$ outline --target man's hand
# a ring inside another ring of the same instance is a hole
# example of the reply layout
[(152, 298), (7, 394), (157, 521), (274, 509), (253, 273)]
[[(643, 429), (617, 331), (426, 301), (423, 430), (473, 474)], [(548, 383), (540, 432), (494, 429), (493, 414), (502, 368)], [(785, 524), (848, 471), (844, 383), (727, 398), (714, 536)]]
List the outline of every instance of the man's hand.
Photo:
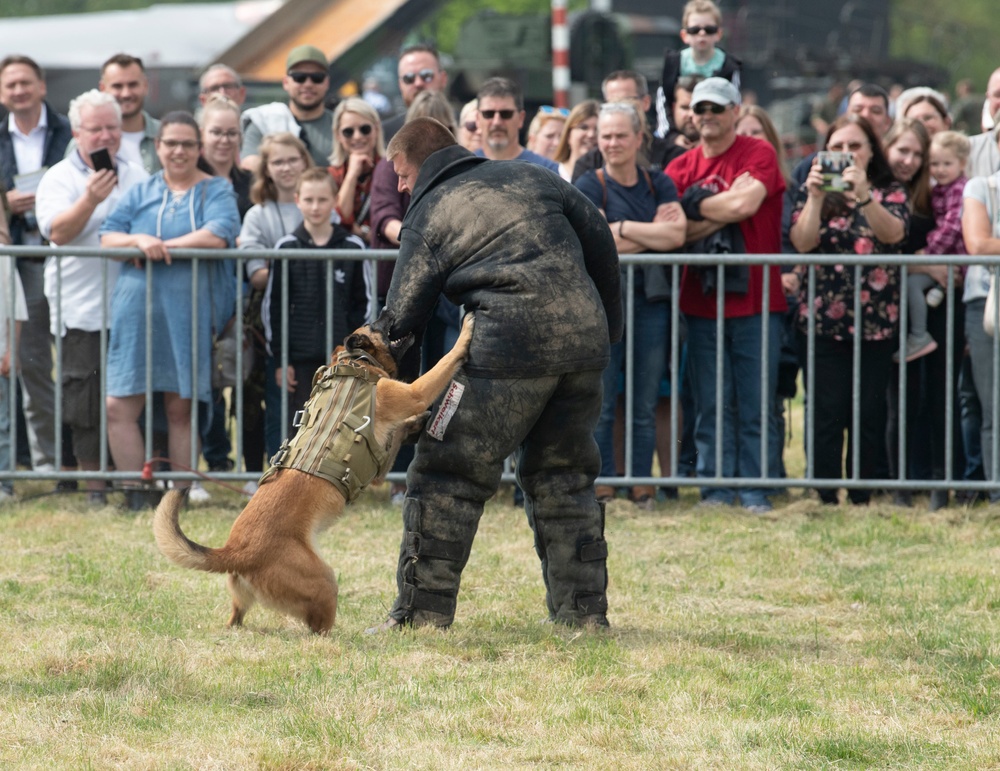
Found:
[(20, 192), (15, 189), (7, 192), (7, 198), (12, 214), (22, 215), (35, 207), (35, 193)]
[(298, 382), (296, 378), (294, 367), (292, 365), (288, 365), (287, 370), (287, 376), (283, 378), (284, 371), (278, 367), (275, 372), (275, 379), (276, 383), (279, 388), (283, 388), (283, 381), (287, 381), (287, 389), (289, 393), (294, 393)]
[(117, 177), (114, 171), (103, 169), (91, 175), (87, 180), (85, 193), (95, 208), (108, 197), (114, 188), (117, 181)]

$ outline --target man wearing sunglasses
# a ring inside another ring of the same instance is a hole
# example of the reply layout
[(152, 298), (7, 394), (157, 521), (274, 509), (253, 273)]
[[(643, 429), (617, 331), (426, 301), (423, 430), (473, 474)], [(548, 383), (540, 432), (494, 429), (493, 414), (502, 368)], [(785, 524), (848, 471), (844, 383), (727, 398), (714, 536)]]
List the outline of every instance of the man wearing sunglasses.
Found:
[(516, 160), (538, 164), (558, 174), (558, 164), (523, 147), (520, 143), (519, 133), (524, 124), (525, 114), (521, 89), (514, 81), (500, 77), (493, 77), (484, 82), (477, 95), (478, 105), (478, 123), (482, 136), (483, 147), (474, 154), (493, 160)]
[(438, 52), (433, 46), (426, 44), (414, 44), (402, 50), (398, 64), (398, 84), (405, 108), (402, 113), (383, 122), (383, 134), (387, 144), (405, 122), (406, 112), (420, 93), (426, 90), (431, 91), (444, 92), (447, 87), (448, 79), (447, 72), (442, 69)]
[(317, 166), (326, 166), (333, 149), (333, 112), (326, 108), (325, 101), (330, 85), (328, 59), (318, 47), (303, 44), (291, 50), (286, 61), (286, 74), (281, 84), (290, 97), (288, 103), (274, 102), (246, 110), (242, 116), (243, 134), (242, 167), (254, 172), (259, 164), (258, 148), (265, 135), (282, 132), (291, 132), (304, 142)]
[(682, 76), (697, 76), (704, 78), (719, 76), (731, 81), (739, 90), (740, 86), (741, 62), (717, 46), (723, 36), (721, 11), (712, 0), (691, 0), (683, 8), (680, 38), (688, 47), (678, 51), (668, 49), (665, 53), (661, 79), (656, 98), (657, 124), (655, 135), (664, 138), (671, 127), (674, 90), (678, 78)]
[[(738, 89), (725, 78), (713, 77), (699, 82), (692, 91), (692, 109), (702, 142), (667, 165), (666, 172), (675, 182), (688, 220), (686, 238), (693, 262), (684, 268), (679, 305), (688, 322), (688, 363), (696, 399), (695, 443), (698, 451), (697, 476), (709, 478), (716, 476), (716, 339), (718, 269), (709, 255), (719, 253), (773, 254), (781, 251), (782, 192), (786, 189), (775, 151), (767, 141), (735, 134), (741, 99)], [(724, 409), (719, 434), (722, 444), (722, 468), (717, 471), (722, 477), (760, 478), (762, 469), (761, 444), (762, 359), (766, 345), (768, 367), (766, 387), (771, 405), (777, 381), (781, 320), (786, 308), (779, 266), (767, 266), (770, 290), (768, 308), (763, 307), (764, 265), (726, 267), (723, 276), (723, 392), (727, 405), (736, 404), (736, 409)], [(704, 488), (702, 500), (711, 505), (739, 504), (755, 514), (771, 510), (766, 488)], [(768, 317), (767, 334), (762, 333), (762, 314)], [(777, 476), (778, 469), (770, 468), (767, 476)]]

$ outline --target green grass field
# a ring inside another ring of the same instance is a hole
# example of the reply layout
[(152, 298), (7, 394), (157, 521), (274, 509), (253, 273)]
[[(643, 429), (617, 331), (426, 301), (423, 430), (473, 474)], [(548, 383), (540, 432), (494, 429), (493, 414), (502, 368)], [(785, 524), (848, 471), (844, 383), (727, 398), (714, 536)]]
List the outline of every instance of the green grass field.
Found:
[[(610, 632), (586, 632), (540, 623), (546, 614), (539, 568), (524, 515), (505, 500), (489, 504), (465, 575), (455, 625), (447, 632), (424, 629), (371, 637), (361, 631), (381, 619), (392, 601), (400, 522), (384, 488), (364, 496), (318, 543), (341, 579), (338, 626), (328, 638), (311, 637), (300, 624), (255, 607), (242, 630), (227, 630), (228, 600), (223, 577), (176, 569), (159, 554), (152, 539), (149, 516), (87, 510), (78, 497), (45, 498), (0, 511), (0, 768), (250, 769), (523, 768), (651, 769), (672, 768), (1000, 768), (998, 637), (1000, 526), (997, 508), (953, 509), (931, 515), (918, 509), (824, 507), (798, 494), (765, 519), (730, 510), (693, 510), (693, 491), (649, 514), (618, 500), (608, 508)], [(181, 523), (195, 541), (221, 546), (240, 506), (236, 496), (214, 491), (213, 503), (184, 511)]]

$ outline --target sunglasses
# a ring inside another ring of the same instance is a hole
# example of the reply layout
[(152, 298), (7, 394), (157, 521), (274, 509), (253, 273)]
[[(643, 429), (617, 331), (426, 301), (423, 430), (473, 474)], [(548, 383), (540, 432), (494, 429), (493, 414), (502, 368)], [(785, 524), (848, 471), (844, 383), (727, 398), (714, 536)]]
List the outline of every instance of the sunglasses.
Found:
[(702, 115), (708, 112), (716, 115), (721, 114), (727, 110), (729, 106), (706, 102), (700, 102), (692, 107), (692, 112), (697, 115)]
[(328, 75), (327, 73), (313, 72), (291, 72), (287, 74), (296, 84), (303, 84), (308, 81), (314, 84), (321, 84), (327, 79)]
[(713, 35), (719, 32), (719, 25), (707, 25), (705, 26), (690, 26), (685, 28), (685, 32), (690, 35), (695, 36), (702, 32), (703, 32), (707, 35)]
[(480, 110), (479, 113), (485, 120), (490, 121), (497, 115), (503, 120), (506, 121), (511, 120), (514, 116), (516, 111), (511, 109), (493, 110), (488, 109), (486, 110)]
[(426, 85), (433, 81), (437, 74), (437, 72), (431, 69), (423, 69), (416, 73), (407, 73), (400, 76), (400, 80), (407, 85), (413, 85), (419, 77)]
[(353, 137), (356, 129), (362, 136), (367, 136), (371, 134), (373, 130), (373, 126), (370, 124), (362, 124), (355, 129), (355, 127), (346, 127), (341, 130), (341, 134), (348, 140)]
[(548, 105), (544, 105), (538, 108), (538, 113), (548, 115), (558, 115), (564, 117), (569, 117), (570, 111), (568, 108), (556, 107)]
[(464, 124), (464, 129), (470, 133), (475, 133), (478, 129), (478, 124), (474, 121), (467, 121)]

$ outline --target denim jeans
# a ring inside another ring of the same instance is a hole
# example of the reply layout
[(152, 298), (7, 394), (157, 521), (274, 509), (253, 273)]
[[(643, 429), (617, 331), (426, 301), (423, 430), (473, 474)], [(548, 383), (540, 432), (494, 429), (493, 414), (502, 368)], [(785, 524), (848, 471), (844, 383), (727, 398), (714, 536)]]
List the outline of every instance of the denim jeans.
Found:
[[(651, 475), (656, 436), (655, 413), (661, 379), (666, 371), (666, 353), (668, 346), (670, 305), (666, 302), (648, 302), (637, 286), (633, 319), (634, 329), (633, 438), (631, 475), (645, 477)], [(616, 476), (613, 441), (613, 428), (619, 388), (619, 378), (625, 359), (626, 339), (611, 345), (611, 360), (603, 375), (603, 397), (601, 413), (595, 433), (602, 459), (601, 476)]]
[[(993, 474), (993, 447), (992, 443), (994, 427), (993, 400), (993, 390), (996, 385), (993, 381), (993, 338), (986, 334), (982, 327), (985, 308), (985, 298), (970, 301), (966, 303), (965, 329), (972, 369), (972, 377), (979, 400), (981, 411), (981, 454), (985, 477), (992, 482), (998, 481)], [(990, 502), (1000, 502), (1000, 489), (994, 489), (989, 492)]]
[[(723, 330), (723, 423), (721, 437), (723, 444), (721, 477), (752, 478), (761, 477), (761, 407), (762, 320), (760, 315), (725, 319)], [(695, 441), (698, 453), (697, 476), (716, 477), (716, 320), (687, 316), (689, 365), (696, 402)], [(733, 504), (738, 498), (744, 506), (767, 505), (767, 488), (706, 488), (702, 489), (702, 499), (716, 503)], [(781, 313), (770, 313), (768, 320), (768, 391), (772, 393), (776, 387), (780, 344)], [(768, 477), (776, 477), (780, 469), (768, 468)], [(773, 405), (773, 393), (768, 401)]]

